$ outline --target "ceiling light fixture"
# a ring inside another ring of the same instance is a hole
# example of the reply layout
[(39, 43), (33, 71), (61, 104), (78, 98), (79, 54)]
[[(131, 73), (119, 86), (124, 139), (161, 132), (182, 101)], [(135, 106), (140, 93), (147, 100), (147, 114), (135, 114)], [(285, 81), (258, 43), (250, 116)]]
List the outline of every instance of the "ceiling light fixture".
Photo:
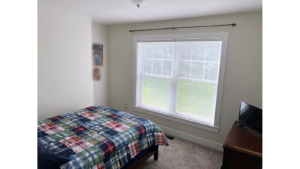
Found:
[(139, 7), (144, 5), (149, 1), (147, 0), (129, 0), (131, 3), (135, 5), (139, 8)]

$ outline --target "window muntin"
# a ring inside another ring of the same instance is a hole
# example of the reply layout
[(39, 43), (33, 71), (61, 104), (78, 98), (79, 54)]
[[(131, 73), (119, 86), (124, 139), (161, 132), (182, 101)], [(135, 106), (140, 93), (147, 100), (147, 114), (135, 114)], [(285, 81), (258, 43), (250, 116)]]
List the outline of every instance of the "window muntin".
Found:
[(179, 64), (179, 77), (194, 79), (208, 80), (216, 82), (217, 80), (218, 73), (219, 69), (220, 53), (221, 49), (221, 42), (219, 41), (215, 41), (209, 42), (211, 41), (205, 42), (180, 42), (178, 43), (179, 49), (179, 59), (180, 57)]
[(160, 75), (167, 76), (171, 76), (172, 68), (173, 47), (173, 43), (146, 43), (142, 44), (144, 60), (144, 74)]

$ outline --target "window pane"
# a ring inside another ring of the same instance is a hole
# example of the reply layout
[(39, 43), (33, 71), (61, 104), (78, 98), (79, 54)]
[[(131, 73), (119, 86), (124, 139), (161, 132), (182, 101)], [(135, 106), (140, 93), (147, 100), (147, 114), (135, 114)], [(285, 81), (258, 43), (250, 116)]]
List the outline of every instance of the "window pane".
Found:
[(186, 53), (186, 47), (184, 43), (179, 43), (178, 46), (178, 53), (180, 60), (187, 60)]
[(199, 79), (203, 79), (204, 63), (202, 62), (192, 62), (191, 78)]
[(187, 43), (186, 46), (186, 53), (188, 60), (191, 60), (192, 56), (192, 51), (193, 53), (192, 49), (193, 51), (193, 44), (191, 43)]
[(153, 60), (153, 74), (160, 75), (161, 75), (162, 69), (162, 60)]
[(206, 42), (206, 61), (219, 61), (221, 48), (221, 42)]
[(151, 77), (144, 76), (143, 91), (143, 104), (161, 108), (165, 109), (169, 109), (169, 104), (170, 84), (170, 79), (159, 78)]
[(156, 59), (162, 59), (163, 50), (164, 46), (163, 44), (157, 44), (153, 45), (153, 58)]
[(179, 77), (183, 77), (190, 78), (190, 68), (191, 64), (190, 61), (180, 61), (179, 76)]
[(212, 63), (206, 62), (205, 65), (204, 75), (204, 79), (207, 80), (216, 81), (218, 77), (218, 73), (219, 63)]
[(178, 83), (178, 94), (177, 107), (177, 111), (181, 113), (195, 116), (209, 119), (213, 119), (214, 102), (215, 92), (216, 85), (215, 84), (199, 82), (193, 82), (189, 81), (179, 80)]
[(148, 59), (144, 59), (144, 73), (151, 74), (152, 66), (152, 60)]
[(172, 68), (172, 61), (170, 60), (164, 60), (163, 63), (163, 75), (171, 76)]
[(198, 42), (194, 43), (193, 49), (193, 53), (192, 56), (193, 60), (202, 61), (204, 60), (205, 56), (205, 42)]
[(178, 45), (178, 53), (180, 60), (190, 60), (191, 58), (191, 49), (192, 49), (191, 45), (184, 42), (179, 42)]
[(173, 43), (165, 43), (164, 45), (163, 54), (163, 58), (166, 59), (172, 59), (173, 51)]
[(143, 49), (144, 58), (152, 58), (152, 45), (150, 44), (144, 44), (144, 51)]

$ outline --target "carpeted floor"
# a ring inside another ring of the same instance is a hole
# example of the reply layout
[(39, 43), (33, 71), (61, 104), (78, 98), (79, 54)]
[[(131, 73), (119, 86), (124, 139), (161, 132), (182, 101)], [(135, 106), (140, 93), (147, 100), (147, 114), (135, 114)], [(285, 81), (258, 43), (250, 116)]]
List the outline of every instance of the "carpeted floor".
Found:
[(159, 156), (158, 161), (154, 161), (153, 156), (146, 161), (143, 165), (138, 168), (141, 169), (220, 169), (222, 163), (223, 157), (223, 153), (219, 151), (188, 141), (178, 138), (173, 139), (169, 141), (170, 146), (159, 146)]

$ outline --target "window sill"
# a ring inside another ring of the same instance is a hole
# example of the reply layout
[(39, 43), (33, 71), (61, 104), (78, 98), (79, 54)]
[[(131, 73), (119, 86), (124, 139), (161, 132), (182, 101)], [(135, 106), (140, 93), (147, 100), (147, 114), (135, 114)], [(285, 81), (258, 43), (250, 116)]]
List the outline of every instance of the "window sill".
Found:
[(203, 123), (203, 122), (192, 119), (179, 116), (171, 114), (158, 111), (150, 109), (149, 109), (142, 107), (137, 107), (133, 106), (133, 110), (136, 111), (151, 115), (163, 118), (169, 120), (177, 122), (188, 125), (198, 128), (199, 128), (213, 132), (218, 133), (220, 128), (218, 127)]

